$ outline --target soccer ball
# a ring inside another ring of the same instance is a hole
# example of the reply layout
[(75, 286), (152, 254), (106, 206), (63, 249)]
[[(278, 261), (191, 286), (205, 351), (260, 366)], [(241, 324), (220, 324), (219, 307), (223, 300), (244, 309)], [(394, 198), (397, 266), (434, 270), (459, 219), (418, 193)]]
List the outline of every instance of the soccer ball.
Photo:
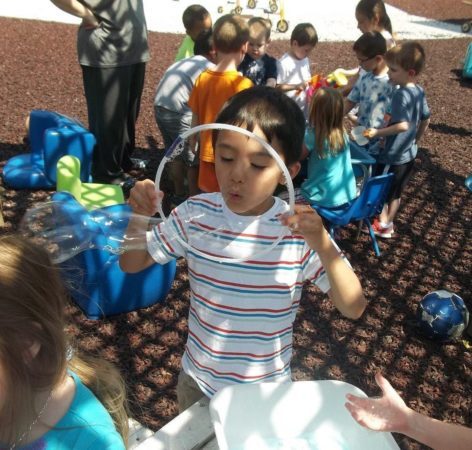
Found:
[(418, 309), (418, 319), (420, 328), (429, 338), (444, 342), (454, 339), (459, 338), (469, 322), (469, 313), (462, 298), (455, 294), (445, 290), (439, 290), (426, 294), (419, 304)]

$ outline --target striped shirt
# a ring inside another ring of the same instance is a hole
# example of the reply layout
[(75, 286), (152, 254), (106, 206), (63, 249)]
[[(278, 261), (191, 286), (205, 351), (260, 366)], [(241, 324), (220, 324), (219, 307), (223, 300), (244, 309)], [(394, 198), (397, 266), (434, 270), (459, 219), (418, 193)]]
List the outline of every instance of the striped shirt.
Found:
[[(299, 304), (304, 282), (308, 280), (314, 283), (324, 292), (330, 291), (329, 282), (317, 253), (311, 250), (300, 235), (292, 235), (288, 229), (280, 224), (278, 217), (289, 210), (287, 203), (276, 197), (272, 208), (261, 216), (240, 216), (228, 209), (219, 192), (192, 197), (175, 209), (167, 220), (147, 232), (148, 251), (157, 262), (162, 264), (181, 256), (187, 258), (191, 295), (190, 310), (188, 324), (189, 332), (182, 363), (184, 371), (195, 379), (202, 391), (209, 397), (228, 384), (290, 380), (290, 363), (292, 352), (293, 324)], [(194, 249), (228, 258), (254, 257), (244, 262), (215, 262), (187, 249), (174, 238), (176, 233)], [(262, 254), (261, 250), (265, 249), (282, 235), (280, 242), (268, 252)]]

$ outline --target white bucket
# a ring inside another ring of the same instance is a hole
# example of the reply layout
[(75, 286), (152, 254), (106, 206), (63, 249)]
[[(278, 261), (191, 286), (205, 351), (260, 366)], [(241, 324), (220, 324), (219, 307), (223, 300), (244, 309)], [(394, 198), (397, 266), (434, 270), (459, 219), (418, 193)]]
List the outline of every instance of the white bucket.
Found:
[(286, 383), (267, 383), (234, 385), (222, 389), (210, 400), (210, 412), (220, 450), (304, 450), (308, 449), (327, 450), (394, 450), (399, 448), (390, 433), (375, 432), (360, 426), (350, 415), (344, 405), (347, 393), (365, 397), (364, 393), (353, 385), (339, 381), (325, 380), (321, 381), (305, 381)]

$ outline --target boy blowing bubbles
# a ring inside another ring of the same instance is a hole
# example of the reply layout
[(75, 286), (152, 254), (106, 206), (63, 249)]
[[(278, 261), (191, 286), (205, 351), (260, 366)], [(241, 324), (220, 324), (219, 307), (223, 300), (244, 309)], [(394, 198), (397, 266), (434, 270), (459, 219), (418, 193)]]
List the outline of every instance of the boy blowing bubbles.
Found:
[[(305, 281), (309, 280), (326, 293), (339, 311), (347, 317), (355, 319), (361, 316), (366, 305), (359, 280), (324, 228), (321, 219), (312, 208), (299, 205), (289, 217), (287, 203), (272, 194), (284, 178), (277, 163), (258, 142), (239, 133), (227, 130), (214, 131), (215, 169), (221, 191), (192, 197), (173, 211), (168, 220), (150, 230), (138, 219), (130, 220), (127, 235), (146, 234), (147, 249), (124, 252), (120, 259), (121, 268), (128, 272), (137, 272), (155, 263), (162, 263), (181, 256), (187, 258), (191, 293), (189, 332), (177, 388), (179, 407), (182, 411), (204, 395), (210, 397), (225, 385), (243, 382), (290, 381), (293, 324)], [(292, 177), (298, 173), (304, 133), (303, 114), (294, 102), (276, 88), (257, 86), (237, 93), (227, 102), (215, 121), (243, 127), (268, 141), (284, 161)], [(209, 242), (192, 236), (186, 217), (197, 217), (203, 228), (211, 228), (218, 239), (219, 230), (230, 230), (235, 221), (244, 221), (248, 226), (242, 233), (241, 246), (259, 245), (258, 239), (269, 240), (283, 233), (282, 241), (268, 252), (242, 263), (215, 262), (195, 255), (173, 240), (172, 229), (177, 226), (192, 247), (202, 249)], [(150, 216), (155, 214), (162, 195), (151, 180), (137, 182), (131, 191), (129, 202), (135, 214)], [(286, 228), (277, 227), (277, 217)]]

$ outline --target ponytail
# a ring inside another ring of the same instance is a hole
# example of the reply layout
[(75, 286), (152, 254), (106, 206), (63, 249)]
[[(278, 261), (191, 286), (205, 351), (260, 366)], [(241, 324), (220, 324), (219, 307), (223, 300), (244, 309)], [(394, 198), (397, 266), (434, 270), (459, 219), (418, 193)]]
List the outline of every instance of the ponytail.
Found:
[(125, 384), (118, 370), (108, 361), (87, 355), (74, 356), (69, 360), (69, 368), (76, 373), (84, 384), (90, 389), (106, 408), (113, 420), (115, 427), (122, 437), (127, 448), (129, 430), (127, 405)]

